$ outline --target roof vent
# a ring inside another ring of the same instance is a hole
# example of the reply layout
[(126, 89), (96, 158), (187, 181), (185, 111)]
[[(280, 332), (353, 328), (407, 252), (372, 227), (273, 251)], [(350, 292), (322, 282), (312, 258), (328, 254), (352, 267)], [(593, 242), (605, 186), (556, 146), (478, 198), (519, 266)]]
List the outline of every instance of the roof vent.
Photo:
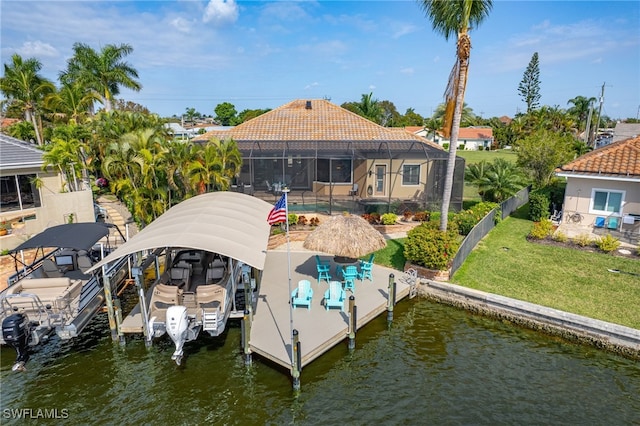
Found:
[(310, 100), (307, 100), (306, 103), (305, 109), (312, 109), (312, 104)]

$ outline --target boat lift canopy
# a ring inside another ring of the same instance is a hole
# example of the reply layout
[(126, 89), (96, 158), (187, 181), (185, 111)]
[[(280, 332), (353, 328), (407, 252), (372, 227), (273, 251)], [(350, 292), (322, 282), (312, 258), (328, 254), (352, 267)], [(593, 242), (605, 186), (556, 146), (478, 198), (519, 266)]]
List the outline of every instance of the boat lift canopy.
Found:
[(134, 253), (161, 248), (172, 247), (209, 251), (233, 258), (263, 271), (271, 226), (267, 222), (267, 216), (273, 206), (265, 201), (245, 194), (232, 192), (212, 192), (193, 197), (175, 205), (104, 259), (92, 267), (88, 272), (99, 268), (105, 264)]
[(85, 223), (75, 223), (59, 225), (48, 228), (16, 247), (11, 252), (18, 252), (24, 250), (38, 248), (67, 248), (77, 250), (90, 250), (94, 245), (98, 241), (109, 234), (110, 230), (115, 225), (99, 222), (89, 222)]

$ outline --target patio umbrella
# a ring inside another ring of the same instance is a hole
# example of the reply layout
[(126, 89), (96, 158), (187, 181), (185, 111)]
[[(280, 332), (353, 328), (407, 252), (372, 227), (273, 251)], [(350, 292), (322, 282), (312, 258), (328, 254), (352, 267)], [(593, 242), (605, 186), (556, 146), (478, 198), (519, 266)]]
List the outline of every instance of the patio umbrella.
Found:
[(386, 247), (386, 241), (382, 234), (361, 217), (355, 215), (346, 214), (338, 216), (334, 216), (317, 227), (305, 240), (303, 244), (304, 248), (317, 251), (334, 254), (337, 262), (342, 258), (354, 259), (380, 249)]

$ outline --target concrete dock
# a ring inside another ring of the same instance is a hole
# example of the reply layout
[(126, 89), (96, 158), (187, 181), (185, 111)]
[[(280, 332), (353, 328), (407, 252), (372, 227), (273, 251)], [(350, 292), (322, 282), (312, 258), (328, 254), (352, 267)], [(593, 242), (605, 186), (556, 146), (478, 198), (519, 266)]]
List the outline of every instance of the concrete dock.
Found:
[[(259, 298), (253, 320), (250, 337), (250, 347), (251, 351), (286, 368), (291, 368), (291, 328), (298, 330), (301, 347), (302, 368), (339, 343), (345, 341), (348, 331), (348, 299), (351, 294), (348, 290), (343, 312), (335, 308), (327, 311), (322, 303), (325, 291), (328, 287), (327, 281), (317, 282), (315, 252), (294, 249), (291, 252), (291, 289), (296, 288), (299, 280), (306, 279), (310, 281), (314, 292), (311, 309), (300, 307), (293, 309), (293, 324), (291, 323), (290, 306), (290, 296), (287, 267), (287, 250), (268, 251), (259, 293)], [(399, 271), (375, 265), (372, 272), (373, 280), (356, 280), (355, 301), (357, 308), (357, 328), (361, 328), (370, 321), (387, 310), (389, 275), (393, 273), (397, 285), (396, 302), (408, 295), (410, 287)], [(322, 260), (331, 260), (331, 272), (334, 279), (336, 265), (333, 261), (333, 255), (319, 253)]]

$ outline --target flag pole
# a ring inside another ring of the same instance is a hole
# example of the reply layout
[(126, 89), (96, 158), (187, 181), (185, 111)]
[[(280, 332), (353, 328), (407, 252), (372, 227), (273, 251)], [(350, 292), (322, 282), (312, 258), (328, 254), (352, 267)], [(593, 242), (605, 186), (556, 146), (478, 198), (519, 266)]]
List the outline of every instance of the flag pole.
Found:
[[(288, 195), (289, 191), (290, 191), (288, 187), (284, 187), (283, 192), (285, 199), (285, 208), (286, 218), (285, 222), (286, 230), (287, 252), (287, 261), (288, 283), (288, 294), (290, 298), (292, 293), (291, 267), (290, 246), (290, 241), (288, 217)], [(296, 358), (294, 354), (295, 351), (294, 346), (294, 339), (293, 316), (293, 307), (290, 299), (289, 306), (290, 322), (290, 331), (291, 353), (291, 362), (292, 370), (295, 375), (295, 371), (300, 368), (298, 365), (296, 369)]]

